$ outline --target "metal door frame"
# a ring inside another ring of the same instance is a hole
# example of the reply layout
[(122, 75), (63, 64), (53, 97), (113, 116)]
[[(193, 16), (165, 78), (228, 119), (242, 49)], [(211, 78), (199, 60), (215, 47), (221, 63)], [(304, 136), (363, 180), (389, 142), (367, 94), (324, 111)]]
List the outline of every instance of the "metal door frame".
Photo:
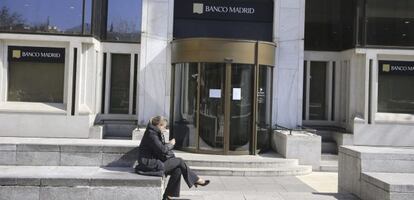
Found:
[[(257, 96), (257, 92), (259, 81), (259, 70), (261, 65), (270, 66), (275, 66), (275, 50), (276, 46), (274, 43), (258, 41), (221, 39), (217, 38), (192, 38), (172, 41), (172, 43), (171, 94), (170, 105), (174, 107), (175, 85), (175, 63), (197, 63), (198, 70), (196, 108), (197, 109), (196, 124), (196, 148), (182, 148), (185, 150), (191, 152), (199, 153), (216, 154), (220, 152), (226, 155), (257, 154), (257, 111), (258, 107)], [(200, 119), (200, 85), (201, 63), (225, 63), (225, 75), (224, 96), (225, 100), (224, 107), (224, 128), (223, 151), (204, 150), (200, 149), (199, 125)], [(231, 106), (231, 94), (232, 90), (231, 86), (232, 66), (233, 63), (242, 64), (248, 64), (253, 65), (253, 94), (252, 102), (253, 106), (252, 111), (252, 131), (250, 135), (250, 145), (248, 151), (230, 151), (230, 128)], [(174, 109), (170, 109), (170, 117), (172, 118)]]

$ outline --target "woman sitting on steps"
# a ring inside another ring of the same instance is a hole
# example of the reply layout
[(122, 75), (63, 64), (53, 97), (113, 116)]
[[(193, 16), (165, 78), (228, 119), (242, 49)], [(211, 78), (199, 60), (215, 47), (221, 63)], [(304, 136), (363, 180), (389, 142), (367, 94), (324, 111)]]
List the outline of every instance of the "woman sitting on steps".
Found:
[(193, 186), (204, 186), (208, 185), (210, 181), (198, 177), (187, 165), (181, 158), (175, 157), (172, 151), (175, 144), (175, 138), (166, 143), (163, 132), (165, 132), (167, 124), (167, 120), (161, 116), (157, 116), (152, 118), (151, 118), (140, 144), (139, 149), (138, 165), (136, 169), (138, 173), (143, 172), (144, 175), (147, 172), (159, 172), (164, 173), (165, 176), (170, 175), (170, 178), (168, 182), (167, 187), (163, 196), (163, 199), (171, 199), (171, 197), (180, 197), (180, 190), (181, 174), (190, 189)]

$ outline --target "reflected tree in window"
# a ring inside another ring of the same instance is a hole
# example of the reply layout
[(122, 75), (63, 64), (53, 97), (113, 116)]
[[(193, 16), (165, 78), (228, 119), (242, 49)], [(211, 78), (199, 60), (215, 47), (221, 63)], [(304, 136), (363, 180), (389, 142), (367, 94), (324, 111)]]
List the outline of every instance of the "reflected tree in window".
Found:
[(92, 0), (58, 0), (60, 1), (52, 0), (0, 0), (0, 6), (1, 10), (0, 27), (0, 31), (13, 32), (46, 33), (80, 35), (84, 33), (90, 33), (91, 16), (92, 8)]
[(23, 28), (25, 23), (21, 15), (15, 12), (11, 12), (10, 9), (5, 6), (2, 6), (0, 10), (0, 29), (3, 30), (11, 30), (15, 27), (18, 27)]
[(108, 0), (108, 11), (107, 28), (106, 39), (110, 41), (126, 41), (139, 42), (140, 40), (141, 24), (141, 20), (142, 0), (124, 0), (122, 1)]

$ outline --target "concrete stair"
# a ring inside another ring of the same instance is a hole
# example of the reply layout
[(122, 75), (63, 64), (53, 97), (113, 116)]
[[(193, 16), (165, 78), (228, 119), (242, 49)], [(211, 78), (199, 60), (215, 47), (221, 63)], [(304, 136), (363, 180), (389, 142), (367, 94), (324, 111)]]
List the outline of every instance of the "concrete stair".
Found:
[(319, 170), (317, 171), (326, 172), (337, 172), (338, 170), (338, 155), (334, 154), (322, 154), (321, 156), (321, 160)]
[(414, 147), (392, 147), (370, 146), (341, 146), (339, 150), (338, 192), (352, 193), (362, 199), (373, 200), (403, 200), (414, 199)]
[(367, 172), (361, 174), (362, 184), (362, 188), (365, 188), (361, 192), (362, 199), (367, 200), (403, 200), (414, 199), (414, 173), (383, 173)]
[(331, 141), (327, 142), (322, 142), (322, 154), (338, 154), (338, 148), (336, 143)]
[[(124, 140), (63, 139), (31, 138), (0, 138), (0, 200), (19, 200), (28, 199), (32, 200), (55, 199), (87, 199), (91, 200), (100, 199), (117, 199), (121, 200), (138, 199), (153, 200), (160, 199), (164, 189), (164, 179), (160, 177), (139, 176), (133, 172), (133, 167), (136, 163), (140, 141)], [(312, 172), (311, 166), (300, 166), (297, 159), (286, 159), (275, 153), (265, 154), (254, 156), (250, 155), (232, 156), (196, 154), (177, 151), (176, 156), (181, 157), (200, 175), (243, 176), (291, 176), (308, 174)]]
[(117, 199), (122, 200), (135, 199), (144, 200), (151, 199), (156, 200), (161, 199), (163, 191), (163, 179), (159, 177), (142, 176), (135, 174), (131, 168), (113, 168), (62, 166), (0, 166), (0, 199), (9, 200), (21, 200), (25, 199), (36, 200), (53, 199), (78, 200), (83, 199), (94, 200)]
[(292, 176), (309, 174), (313, 171), (311, 166), (298, 165), (298, 159), (286, 159), (277, 154), (273, 153), (263, 154), (254, 156), (250, 155), (240, 155), (236, 156), (222, 155), (214, 155), (198, 154), (176, 151), (176, 156), (183, 158), (190, 167), (197, 173), (201, 175), (218, 176)]
[(103, 138), (108, 139), (116, 139), (131, 140), (132, 136), (132, 131), (136, 128), (138, 127), (136, 118), (126, 117), (118, 117), (118, 119), (110, 118), (100, 115), (98, 115), (95, 121), (95, 125), (98, 125), (103, 126)]
[(147, 200), (160, 200), (164, 189), (164, 179), (160, 177), (141, 176), (134, 173), (133, 168), (137, 155), (137, 148), (140, 143), (136, 141), (114, 140), (65, 139), (7, 138), (0, 138), (0, 200), (34, 200), (55, 199), (76, 200), (81, 199), (98, 200), (111, 200), (115, 199), (124, 200), (136, 199)]
[(291, 176), (306, 175), (312, 172), (311, 167), (307, 166), (291, 166), (293, 167), (265, 168), (239, 168), (217, 167), (191, 167), (197, 174), (209, 176), (266, 176)]

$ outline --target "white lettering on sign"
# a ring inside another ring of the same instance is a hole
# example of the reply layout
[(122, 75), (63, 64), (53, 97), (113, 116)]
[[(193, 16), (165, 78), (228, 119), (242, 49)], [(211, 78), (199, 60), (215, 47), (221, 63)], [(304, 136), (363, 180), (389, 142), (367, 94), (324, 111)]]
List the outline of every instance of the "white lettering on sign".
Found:
[(58, 53), (41, 53), (42, 57), (55, 58), (59, 58), (62, 56)]
[(391, 66), (391, 71), (414, 71), (414, 66)]
[(235, 7), (230, 7), (229, 9), (231, 13), (246, 14), (253, 14), (255, 13), (255, 9), (253, 8), (236, 7)]
[[(215, 6), (205, 5), (204, 8), (204, 12), (207, 13), (226, 13), (245, 14), (253, 14), (255, 13), (255, 9), (254, 8), (242, 7), (233, 7), (219, 6)], [(193, 12), (194, 13), (202, 14), (202, 12), (198, 11), (199, 8), (204, 5), (200, 4), (202, 5), (194, 5)], [(195, 9), (196, 8), (198, 9)]]
[(52, 53), (36, 52), (24, 52), (23, 50), (22, 55), (22, 57), (35, 57), (40, 58), (38, 57), (49, 58), (60, 58), (61, 56), (61, 54), (59, 53)]
[(40, 53), (38, 52), (22, 52), (22, 57), (40, 57)]
[(228, 12), (228, 8), (227, 7), (219, 6), (205, 6), (205, 12), (210, 12), (215, 13), (213, 12), (222, 13), (226, 13)]

